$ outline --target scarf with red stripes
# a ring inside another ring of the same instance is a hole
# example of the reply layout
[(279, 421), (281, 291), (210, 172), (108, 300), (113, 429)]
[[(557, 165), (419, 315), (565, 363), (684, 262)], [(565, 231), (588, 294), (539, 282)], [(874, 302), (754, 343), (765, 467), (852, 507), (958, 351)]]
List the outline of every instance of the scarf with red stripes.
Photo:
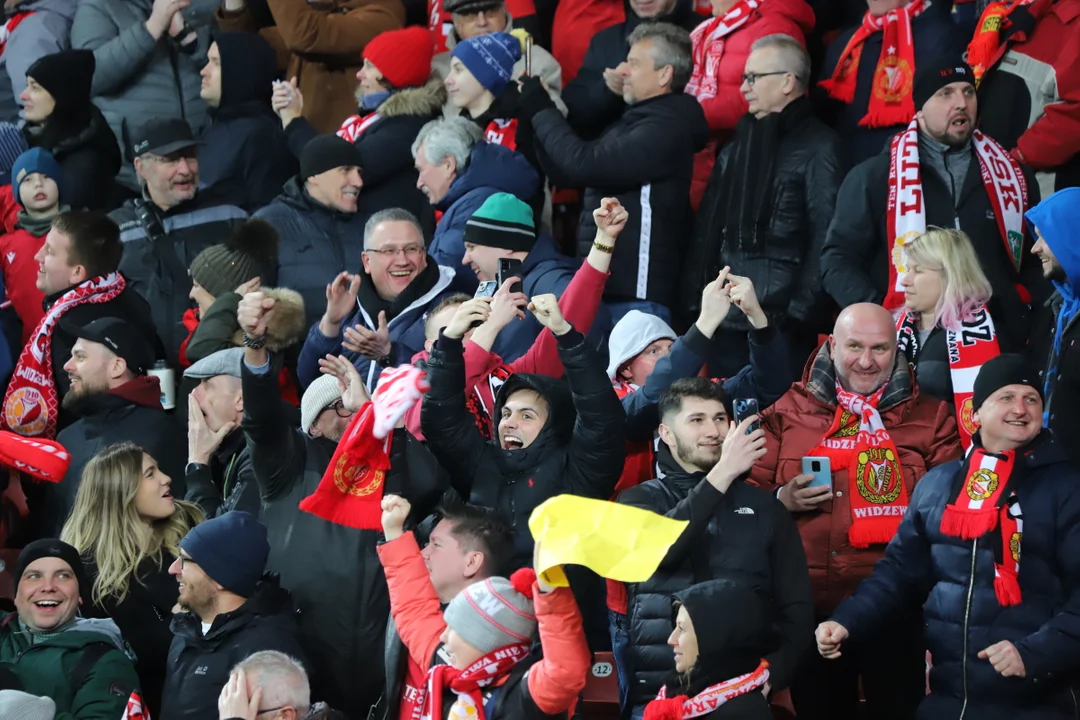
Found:
[(686, 93), (700, 100), (715, 98), (718, 88), (719, 68), (723, 55), (726, 42), (725, 38), (754, 19), (756, 11), (765, 0), (738, 0), (724, 15), (702, 23), (695, 28), (691, 34), (693, 53), (693, 65), (691, 78), (685, 89)]
[(688, 720), (712, 714), (721, 706), (732, 699), (758, 690), (769, 681), (768, 661), (762, 660), (757, 669), (750, 673), (710, 686), (692, 698), (682, 695), (670, 699), (666, 697), (666, 686), (662, 688), (656, 699), (646, 705), (642, 720)]

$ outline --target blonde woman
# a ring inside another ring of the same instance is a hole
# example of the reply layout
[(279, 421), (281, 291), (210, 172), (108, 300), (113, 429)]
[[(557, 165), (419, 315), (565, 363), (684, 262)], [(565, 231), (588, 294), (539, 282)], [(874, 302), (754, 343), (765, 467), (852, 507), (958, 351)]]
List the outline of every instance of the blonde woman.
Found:
[(1000, 336), (987, 307), (993, 291), (984, 273), (969, 238), (960, 230), (934, 228), (905, 245), (907, 270), (901, 279), (906, 301), (897, 320), (899, 348), (913, 365), (919, 390), (955, 406), (962, 441), (967, 448), (976, 429), (972, 419), (972, 384), (982, 364), (1001, 352)]
[(120, 443), (102, 449), (84, 468), (75, 504), (62, 532), (62, 539), (78, 549), (83, 556), (92, 590), (83, 609), (84, 616), (112, 617), (135, 652), (143, 697), (153, 717), (158, 716), (168, 650), (172, 639), (170, 623), (179, 592), (177, 582), (167, 571), (179, 552), (179, 542), (191, 527), (204, 519), (197, 505), (171, 497), (171, 478), (160, 470), (154, 458), (132, 443)]

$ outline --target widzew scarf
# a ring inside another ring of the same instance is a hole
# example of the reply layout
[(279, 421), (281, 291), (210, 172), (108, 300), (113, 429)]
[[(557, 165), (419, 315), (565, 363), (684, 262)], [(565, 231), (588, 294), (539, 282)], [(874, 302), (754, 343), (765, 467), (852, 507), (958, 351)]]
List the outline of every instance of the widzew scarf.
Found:
[(738, 0), (724, 15), (702, 23), (691, 33), (693, 52), (693, 66), (691, 78), (685, 89), (686, 93), (700, 100), (710, 99), (716, 96), (718, 85), (719, 68), (723, 55), (726, 42), (725, 38), (754, 19), (755, 11), (767, 0)]
[(950, 496), (956, 498), (944, 509), (940, 527), (942, 534), (967, 540), (974, 540), (988, 534), (992, 535), (991, 542), (995, 559), (994, 593), (1002, 607), (1019, 604), (1022, 598), (1018, 580), (1022, 535), (1022, 513), (1014, 489), (1022, 474), (1022, 456), (1015, 450), (1002, 453), (987, 453), (977, 441), (966, 457), (964, 466), (957, 476)]
[[(961, 320), (960, 331), (945, 329), (948, 356), (955, 411), (961, 439), (965, 449), (971, 446), (972, 438), (979, 426), (973, 421), (973, 385), (980, 369), (984, 363), (1001, 353), (993, 321), (986, 307), (981, 306)], [(897, 319), (898, 349), (913, 361), (918, 354), (917, 315), (905, 309)]]
[[(912, 119), (906, 131), (895, 136), (892, 141), (887, 208), (887, 230), (890, 244), (888, 289), (883, 305), (892, 311), (904, 304), (904, 295), (900, 277), (908, 271), (905, 245), (927, 231), (927, 225), (919, 155), (919, 131), (916, 119)], [(976, 130), (972, 137), (973, 147), (979, 162), (981, 176), (1007, 252), (1014, 267), (1018, 272), (1023, 258), (1024, 216), (1028, 202), (1026, 181), (1019, 165), (996, 141)]]
[(489, 123), (484, 132), (485, 139), (488, 143), (501, 145), (511, 150), (517, 150), (517, 139), (518, 121), (515, 117), (510, 119), (494, 119)]
[(647, 704), (644, 711), (643, 720), (688, 720), (711, 714), (727, 702), (735, 698), (758, 690), (767, 683), (769, 678), (768, 661), (762, 660), (757, 669), (750, 673), (710, 686), (691, 698), (681, 695), (670, 699), (666, 697), (667, 686), (662, 687), (656, 699)]
[(333, 523), (359, 529), (375, 530), (381, 528), (381, 505), (385, 488), (385, 475), (391, 466), (389, 455), (393, 429), (409, 409), (420, 400), (429, 387), (425, 372), (411, 365), (384, 370), (380, 375), (372, 400), (364, 404), (352, 419), (339, 443), (315, 492), (299, 503), (300, 509)]
[(111, 301), (125, 289), (126, 281), (117, 273), (110, 273), (84, 282), (68, 291), (55, 302), (39, 323), (30, 342), (24, 347), (4, 397), (2, 421), (3, 428), (27, 437), (55, 438), (59, 403), (52, 366), (52, 340), (57, 324), (65, 313), (77, 306), (90, 303), (96, 304)]
[(448, 665), (436, 665), (429, 670), (426, 686), (416, 705), (419, 715), (415, 720), (443, 720), (443, 690), (448, 689), (457, 695), (448, 717), (475, 720), (485, 720), (483, 690), (493, 685), (511, 671), (515, 665), (529, 655), (529, 645), (525, 642), (502, 647), (482, 657), (464, 670), (460, 671)]
[(836, 388), (837, 410), (832, 424), (815, 449), (807, 454), (829, 457), (832, 471), (848, 469), (849, 479), (848, 494), (852, 517), (848, 540), (853, 547), (866, 548), (875, 544), (887, 544), (895, 534), (908, 507), (908, 496), (896, 446), (884, 425), (877, 407), (885, 391), (885, 385), (868, 398), (846, 391), (837, 383)]
[(830, 78), (819, 83), (832, 98), (850, 105), (854, 99), (861, 56), (866, 40), (876, 32), (882, 32), (882, 48), (873, 77), (868, 112), (859, 122), (860, 127), (881, 128), (902, 124), (910, 120), (916, 111), (912, 96), (915, 71), (914, 45), (911, 21), (925, 11), (930, 4), (927, 0), (913, 0), (905, 6), (891, 11), (882, 16), (874, 16), (867, 12), (861, 24), (843, 50), (833, 74)]
[(1014, 0), (1010, 3), (1002, 2), (992, 2), (986, 6), (977, 24), (975, 33), (967, 48), (966, 60), (973, 70), (977, 86), (998, 57), (1002, 48), (1001, 33), (1012, 25), (1008, 17), (1015, 8), (1032, 4), (1036, 0)]

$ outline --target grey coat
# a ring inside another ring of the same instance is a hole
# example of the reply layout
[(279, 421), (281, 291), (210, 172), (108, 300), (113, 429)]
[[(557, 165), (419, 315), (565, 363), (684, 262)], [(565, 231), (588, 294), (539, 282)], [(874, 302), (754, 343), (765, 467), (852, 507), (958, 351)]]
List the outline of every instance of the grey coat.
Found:
[(198, 32), (197, 47), (189, 54), (181, 51), (167, 33), (156, 42), (144, 26), (152, 10), (152, 0), (80, 0), (72, 28), (71, 43), (73, 48), (94, 50), (96, 66), (92, 89), (94, 99), (117, 138), (125, 161), (118, 180), (132, 189), (138, 188), (131, 160), (131, 141), (133, 131), (153, 117), (181, 117), (188, 121), (197, 135), (207, 121), (207, 106), (200, 96), (200, 71), (205, 62), (210, 41), (210, 25), (213, 9), (205, 0), (198, 0), (183, 11), (186, 23)]
[(26, 89), (26, 71), (35, 62), (43, 56), (59, 52), (69, 47), (69, 36), (76, 9), (77, 0), (31, 0), (20, 5), (15, 9), (20, 12), (33, 12), (10, 35), (0, 56), (0, 120), (15, 123), (19, 121), (23, 103), (17, 98)]

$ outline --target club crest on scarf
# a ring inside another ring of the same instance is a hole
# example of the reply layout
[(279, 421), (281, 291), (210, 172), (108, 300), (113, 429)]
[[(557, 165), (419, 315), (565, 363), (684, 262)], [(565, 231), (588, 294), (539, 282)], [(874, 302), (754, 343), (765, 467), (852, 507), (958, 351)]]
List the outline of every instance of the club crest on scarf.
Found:
[(896, 501), (900, 494), (902, 485), (896, 457), (890, 448), (870, 448), (858, 454), (857, 485), (861, 496), (869, 502), (876, 504), (888, 504)]
[(999, 486), (999, 476), (995, 472), (983, 468), (979, 468), (973, 473), (969, 477), (966, 484), (966, 490), (968, 497), (975, 501), (982, 501), (987, 499), (993, 495)]
[(911, 94), (913, 87), (914, 70), (907, 61), (897, 56), (894, 48), (888, 48), (893, 51), (883, 59), (883, 73), (876, 76), (873, 90), (875, 97), (887, 103), (899, 103)]

